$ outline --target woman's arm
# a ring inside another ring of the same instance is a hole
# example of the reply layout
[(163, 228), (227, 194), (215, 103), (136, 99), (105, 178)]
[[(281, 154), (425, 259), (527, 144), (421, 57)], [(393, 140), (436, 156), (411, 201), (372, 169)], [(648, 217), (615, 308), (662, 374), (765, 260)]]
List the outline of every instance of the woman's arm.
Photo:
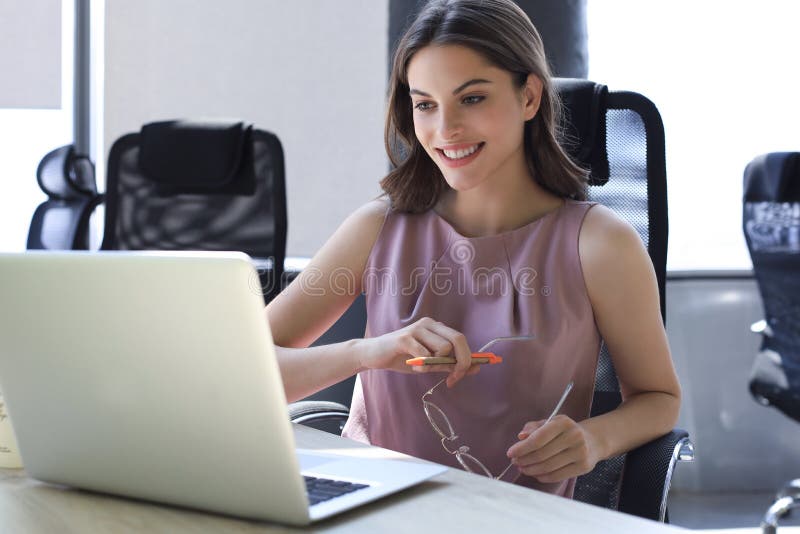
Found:
[(544, 482), (552, 482), (583, 474), (593, 469), (597, 462), (620, 454), (669, 432), (677, 421), (681, 394), (660, 312), (658, 285), (651, 261), (636, 231), (607, 208), (598, 205), (588, 212), (580, 233), (579, 252), (587, 289), (600, 333), (609, 349), (620, 384), (623, 401), (619, 407), (611, 412), (576, 423), (566, 416), (559, 416), (543, 427), (541, 421), (528, 423), (519, 435), (521, 441), (509, 449), (509, 454), (522, 468), (523, 473), (533, 476)]
[(681, 395), (680, 386), (674, 368), (661, 314), (657, 281), (651, 260), (637, 232), (628, 224), (622, 221), (608, 208), (597, 206), (587, 213), (579, 247), (587, 288), (600, 332), (609, 349), (620, 384), (623, 402), (617, 410), (585, 421), (586, 428), (594, 435), (603, 459), (625, 452), (669, 432), (677, 422)]
[[(449, 373), (447, 383), (451, 386), (468, 373), (478, 373), (479, 366), (471, 366), (471, 351), (463, 334), (429, 318), (423, 318), (405, 328), (374, 338), (349, 340), (341, 343), (312, 347), (308, 347), (336, 322), (362, 291), (362, 280), (369, 255), (383, 225), (388, 207), (385, 201), (373, 201), (363, 206), (346, 219), (298, 277), (266, 307), (266, 314), (272, 334), (287, 400), (293, 402), (351, 376), (364, 369), (378, 368), (404, 372), (426, 372)], [(420, 366), (412, 368), (404, 363), (407, 358), (449, 354), (456, 356), (457, 364)]]
[(294, 401), (355, 374), (360, 370), (359, 352), (363, 349), (358, 340), (316, 347), (307, 348), (337, 321), (362, 291), (362, 278), (370, 252), (378, 236), (388, 209), (388, 202), (376, 200), (366, 204), (351, 214), (334, 233), (295, 280), (267, 305), (266, 310), (288, 401)]

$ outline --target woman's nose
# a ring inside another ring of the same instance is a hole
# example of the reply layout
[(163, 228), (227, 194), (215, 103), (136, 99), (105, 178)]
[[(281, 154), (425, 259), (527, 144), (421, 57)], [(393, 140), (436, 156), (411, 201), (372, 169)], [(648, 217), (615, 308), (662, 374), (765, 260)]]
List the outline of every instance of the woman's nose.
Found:
[(463, 132), (463, 125), (461, 115), (453, 110), (442, 109), (440, 116), (439, 127), (439, 135), (444, 141), (458, 137)]

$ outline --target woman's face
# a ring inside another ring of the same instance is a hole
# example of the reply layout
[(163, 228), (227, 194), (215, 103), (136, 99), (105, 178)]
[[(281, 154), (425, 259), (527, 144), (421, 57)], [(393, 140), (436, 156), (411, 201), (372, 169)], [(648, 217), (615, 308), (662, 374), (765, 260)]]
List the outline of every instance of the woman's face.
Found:
[(522, 172), (527, 174), (523, 144), (524, 122), (534, 117), (538, 109), (541, 93), (541, 82), (532, 74), (523, 88), (517, 86), (509, 72), (491, 65), (483, 56), (466, 47), (455, 45), (436, 46), (432, 45), (419, 50), (409, 62), (407, 73), (413, 110), (413, 118), (416, 137), (439, 168), (450, 187), (458, 191), (466, 191), (486, 182), (487, 178), (498, 176), (508, 179)]

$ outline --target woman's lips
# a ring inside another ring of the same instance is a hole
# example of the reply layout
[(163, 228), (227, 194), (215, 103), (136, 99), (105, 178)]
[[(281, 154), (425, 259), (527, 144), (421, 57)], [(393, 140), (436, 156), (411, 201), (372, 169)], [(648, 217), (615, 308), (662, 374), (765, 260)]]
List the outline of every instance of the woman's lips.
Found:
[[(444, 162), (446, 166), (453, 168), (464, 166), (472, 162), (481, 152), (485, 144), (484, 142), (481, 142), (473, 153), (464, 157), (456, 159), (450, 158), (445, 154), (443, 149), (437, 148), (436, 149), (440, 156), (440, 159)], [(474, 145), (465, 145), (463, 147), (454, 147), (455, 150), (466, 148)], [(448, 150), (452, 150), (449, 147)]]

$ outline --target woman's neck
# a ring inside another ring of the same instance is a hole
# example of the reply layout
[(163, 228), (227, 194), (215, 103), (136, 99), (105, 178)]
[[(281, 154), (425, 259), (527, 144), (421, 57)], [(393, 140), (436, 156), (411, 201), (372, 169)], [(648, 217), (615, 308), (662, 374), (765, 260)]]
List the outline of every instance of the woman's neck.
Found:
[(511, 184), (506, 184), (502, 187), (480, 188), (461, 192), (449, 189), (444, 193), (435, 207), (435, 211), (446, 220), (461, 234), (470, 237), (479, 237), (495, 235), (518, 228), (539, 218), (562, 205), (563, 199), (545, 190), (532, 179), (528, 177)]

